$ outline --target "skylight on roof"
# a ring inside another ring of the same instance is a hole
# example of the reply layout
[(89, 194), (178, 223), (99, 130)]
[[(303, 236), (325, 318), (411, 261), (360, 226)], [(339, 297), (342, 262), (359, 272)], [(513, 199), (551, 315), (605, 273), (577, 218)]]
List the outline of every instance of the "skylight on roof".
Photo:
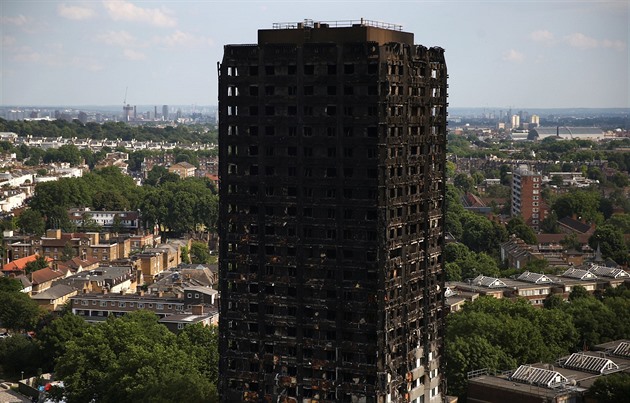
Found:
[(630, 343), (626, 342), (621, 342), (613, 352), (612, 354), (614, 355), (626, 357), (630, 357)]
[(559, 363), (564, 367), (579, 370), (601, 374), (608, 371), (619, 369), (618, 365), (609, 359), (580, 353), (573, 353), (566, 361)]
[(569, 381), (565, 377), (556, 371), (525, 365), (521, 365), (512, 375), (510, 379), (512, 380), (544, 387), (551, 388), (566, 384)]

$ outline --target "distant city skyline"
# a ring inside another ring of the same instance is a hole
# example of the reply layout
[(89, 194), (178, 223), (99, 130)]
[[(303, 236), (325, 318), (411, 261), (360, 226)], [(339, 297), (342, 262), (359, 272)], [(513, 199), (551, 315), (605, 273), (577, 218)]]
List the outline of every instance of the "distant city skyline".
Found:
[(476, 1), (472, 2), (452, 1), (322, 1), (318, 2), (284, 1), (134, 1), (115, 0), (95, 1), (27, 1), (3, 0), (0, 6), (0, 32), (2, 37), (0, 105), (121, 105), (125, 101), (132, 105), (217, 105), (217, 66), (225, 44), (256, 42), (258, 28), (271, 28), (274, 22), (297, 22), (307, 18), (319, 21), (370, 19), (402, 25), (403, 31), (415, 33), (415, 42), (444, 48), (449, 71), (449, 104), (454, 107), (485, 107), (489, 109), (578, 108), (630, 108), (628, 47), (629, 3), (625, 1)]

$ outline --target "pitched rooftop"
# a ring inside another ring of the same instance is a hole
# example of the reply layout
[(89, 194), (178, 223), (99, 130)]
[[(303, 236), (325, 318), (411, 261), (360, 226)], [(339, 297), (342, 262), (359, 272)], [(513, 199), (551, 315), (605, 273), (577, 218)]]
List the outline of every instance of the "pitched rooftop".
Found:
[(506, 287), (506, 284), (498, 278), (488, 277), (481, 275), (472, 280), (472, 285), (480, 286), (490, 288), (497, 288)]
[(533, 273), (528, 271), (524, 271), (517, 279), (523, 281), (537, 284), (544, 283), (551, 283), (552, 281), (550, 278), (543, 274), (537, 273)]
[(559, 365), (563, 367), (572, 369), (600, 374), (611, 371), (618, 370), (619, 366), (609, 359), (601, 357), (579, 353), (574, 353), (565, 360), (559, 360)]
[(512, 375), (510, 379), (515, 381), (550, 388), (552, 388), (566, 384), (568, 381), (566, 377), (556, 371), (554, 371), (522, 364)]
[(592, 264), (588, 270), (590, 272), (598, 276), (614, 278), (619, 278), (623, 277), (626, 278), (630, 276), (624, 269), (614, 268)]

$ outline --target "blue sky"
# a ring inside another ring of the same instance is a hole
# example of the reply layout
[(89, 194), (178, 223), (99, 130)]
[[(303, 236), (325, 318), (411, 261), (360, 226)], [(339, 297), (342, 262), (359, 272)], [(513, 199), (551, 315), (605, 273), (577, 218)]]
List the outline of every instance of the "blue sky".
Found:
[(217, 62), (222, 59), (223, 44), (256, 43), (258, 29), (272, 27), (273, 22), (295, 22), (307, 19), (319, 21), (370, 19), (403, 25), (403, 30), (415, 33), (415, 42), (427, 46), (439, 46), (445, 49), (449, 73), (449, 104), (456, 107), (546, 108), (561, 107), (629, 107), (629, 64), (628, 43), (630, 39), (629, 1), (562, 1), (558, 0), (502, 1), (299, 1), (190, 1), (152, 1), (106, 0), (102, 1), (0, 0), (1, 65), (0, 105), (122, 105), (127, 89), (127, 102), (133, 105), (213, 105), (217, 103)]

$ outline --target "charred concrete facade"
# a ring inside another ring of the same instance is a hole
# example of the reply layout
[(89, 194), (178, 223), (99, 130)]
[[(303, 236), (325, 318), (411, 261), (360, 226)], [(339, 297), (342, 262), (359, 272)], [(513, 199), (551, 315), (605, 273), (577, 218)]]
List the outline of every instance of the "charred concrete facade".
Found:
[(223, 62), (219, 65), (220, 231), (220, 392), (222, 401), (351, 402), (438, 402), (445, 394), (443, 377), (444, 281), (442, 254), (444, 235), (447, 75), (443, 49), (414, 45), (412, 33), (402, 32), (399, 27), (363, 21), (348, 25), (315, 23), (283, 25), (259, 32), (257, 45), (225, 45)]

